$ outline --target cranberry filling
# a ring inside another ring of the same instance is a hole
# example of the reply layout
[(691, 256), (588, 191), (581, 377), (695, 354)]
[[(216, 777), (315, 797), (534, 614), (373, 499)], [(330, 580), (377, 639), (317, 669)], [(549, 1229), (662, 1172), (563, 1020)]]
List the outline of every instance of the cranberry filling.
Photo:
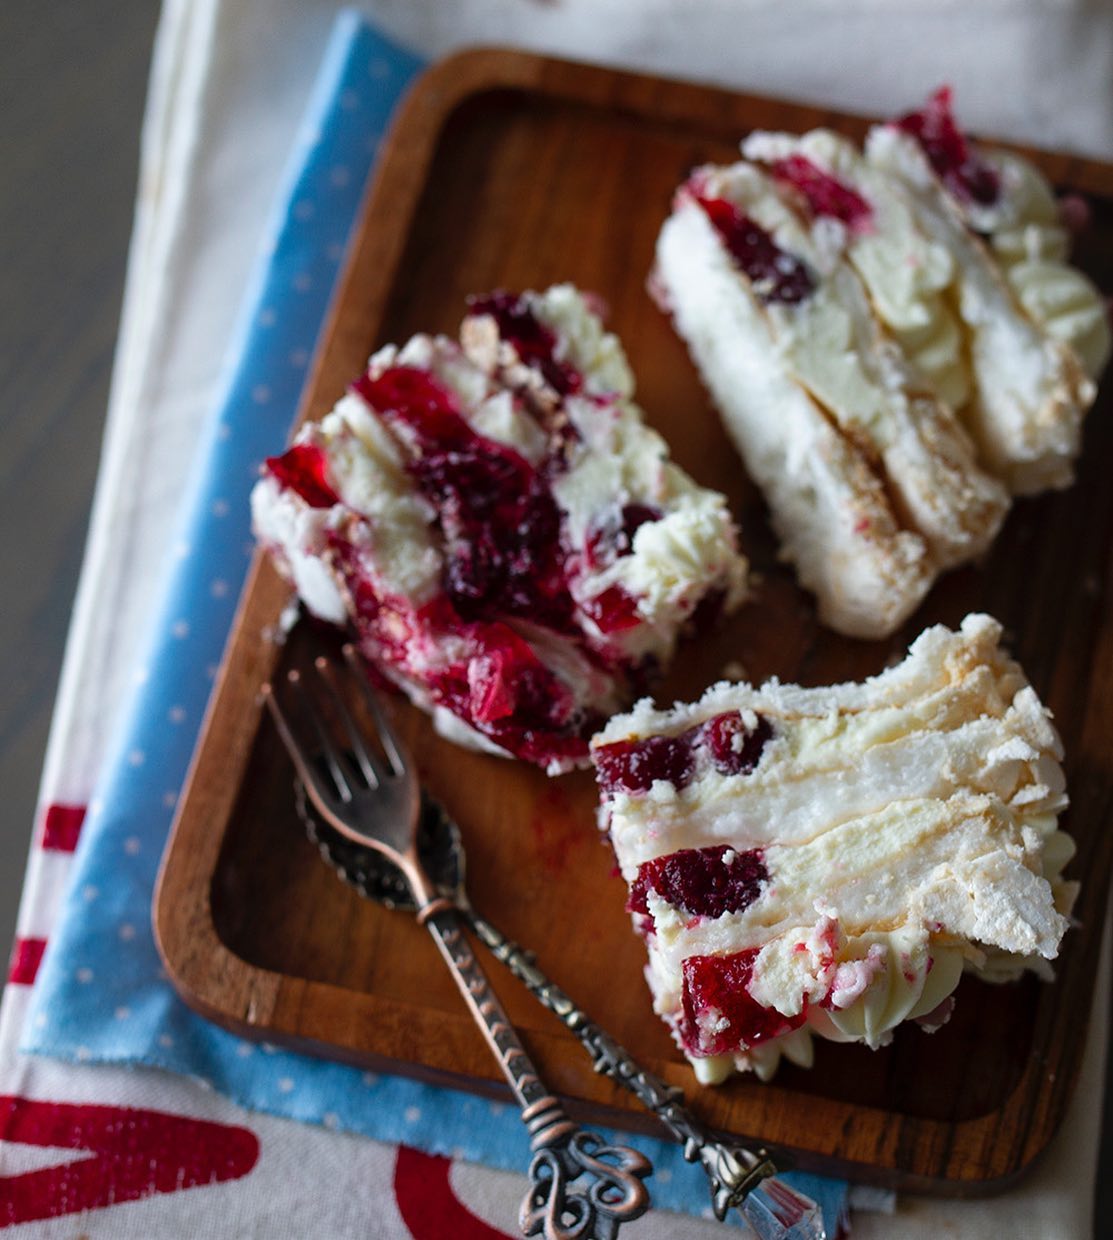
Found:
[(526, 640), (495, 615), (519, 616), (577, 635), (566, 578), (560, 512), (544, 478), (515, 450), (478, 435), (461, 415), (453, 395), (422, 370), (395, 366), (376, 378), (364, 375), (354, 388), (400, 431), (399, 437), (409, 452), (409, 468), (421, 491), (437, 509), (445, 541), (444, 591), (415, 612), (406, 601), (382, 597), (363, 569), (358, 553), (338, 530), (330, 540), (351, 592), (357, 623), (369, 659), (383, 659), (406, 675), (414, 653), (443, 645), (448, 636), (462, 653), (456, 662), (430, 675), (428, 667), (415, 667), (412, 673), (425, 682), (433, 698), (515, 755), (544, 765), (555, 759), (580, 759), (587, 751), (586, 737), (604, 721), (577, 708), (571, 689), (540, 660)]
[(795, 187), (806, 199), (813, 214), (837, 218), (856, 231), (863, 231), (869, 227), (872, 216), (871, 205), (855, 191), (820, 168), (804, 156), (793, 155), (773, 163), (771, 170), (776, 178)]
[(330, 531), (328, 537), (329, 545), (350, 593), (355, 626), (362, 641), (374, 647), (364, 652), (389, 664), (406, 668), (410, 643), (420, 624), (406, 599), (388, 597), (378, 589), (376, 583), (364, 573), (358, 552), (340, 531)]
[(523, 363), (536, 366), (549, 384), (559, 395), (564, 396), (579, 391), (582, 386), (582, 377), (573, 366), (555, 357), (556, 336), (534, 314), (525, 298), (500, 290), (485, 296), (473, 296), (468, 299), (469, 312), (478, 315), (489, 315), (495, 319), (501, 338), (513, 345)]
[(696, 725), (675, 736), (653, 736), (638, 740), (615, 742), (597, 747), (593, 754), (599, 784), (606, 795), (618, 790), (633, 794), (646, 792), (657, 779), (671, 782), (679, 791), (687, 786), (695, 775), (695, 746), (703, 740), (717, 770), (726, 775), (749, 774), (755, 769), (768, 742), (775, 735), (772, 726), (764, 716), (758, 716), (755, 728), (749, 731), (738, 711), (722, 713), (703, 724)]
[(676, 737), (656, 736), (637, 741), (621, 741), (598, 747), (593, 754), (600, 784), (607, 793), (617, 789), (630, 793), (646, 793), (656, 780), (672, 783), (678, 790), (688, 785), (694, 773), (694, 753), (688, 733)]
[(327, 480), (326, 457), (322, 449), (312, 443), (301, 443), (293, 446), (280, 456), (266, 458), (265, 467), (283, 487), (294, 490), (311, 508), (329, 508), (341, 501)]
[(465, 639), (467, 658), (433, 677), (430, 683), (439, 701), (493, 737), (516, 738), (515, 748), (535, 733), (567, 731), (573, 723), (575, 704), (570, 690), (538, 658), (528, 643), (503, 622), (446, 623), (443, 614), (439, 625)]
[(752, 731), (747, 728), (740, 713), (736, 711), (721, 714), (704, 724), (704, 733), (716, 770), (725, 775), (750, 774), (758, 763), (766, 745), (773, 735), (773, 728), (765, 716), (758, 716), (757, 723)]
[(763, 1007), (750, 996), (748, 989), (759, 948), (720, 956), (692, 956), (683, 961), (682, 1015), (678, 1021), (678, 1031), (686, 1049), (695, 1055), (706, 1056), (724, 1054), (748, 1048), (782, 1035), (801, 1026), (806, 1018), (807, 1002), (797, 1016), (786, 1017), (774, 1009)]
[[(654, 505), (634, 503), (622, 506), (614, 505), (597, 521), (587, 534), (584, 561), (589, 570), (604, 567), (632, 553), (634, 536), (639, 527), (662, 517), (662, 511)], [(582, 604), (582, 609), (595, 623), (601, 632), (608, 635), (629, 630), (638, 626), (637, 600), (621, 584), (614, 584)]]
[(492, 612), (526, 618), (561, 632), (576, 632), (561, 537), (561, 514), (547, 482), (516, 450), (477, 434), (462, 416), (454, 396), (425, 372), (407, 367), (392, 367), (376, 378), (364, 374), (354, 388), (389, 420), (397, 420), (407, 429), (411, 452), (409, 468), (423, 494), (437, 509), (446, 544), (445, 590), (462, 615), (473, 620)]
[(729, 201), (719, 198), (708, 198), (696, 192), (695, 198), (706, 214), (740, 269), (750, 280), (759, 299), (766, 304), (773, 303), (796, 304), (807, 298), (814, 290), (815, 285), (809, 272), (801, 260), (781, 249), (766, 231)]
[(594, 597), (584, 601), (582, 605), (583, 612), (592, 619), (602, 633), (607, 635), (632, 630), (641, 622), (637, 609), (637, 600), (619, 584), (615, 584)]
[(449, 634), (464, 647), (462, 660), (427, 679), (435, 702), (448, 708), (509, 751), (525, 759), (544, 764), (554, 758), (580, 758), (587, 752), (587, 738), (603, 721), (576, 711), (571, 692), (538, 658), (523, 639), (503, 622), (466, 622), (443, 593), (415, 612), (405, 600), (383, 596), (362, 570), (357, 551), (337, 532), (329, 538), (352, 595), (356, 623), (365, 653), (373, 666), (378, 660), (407, 673), (414, 650), (429, 644), (438, 645)]
[(589, 567), (597, 567), (632, 553), (634, 536), (643, 524), (660, 520), (663, 515), (662, 510), (652, 504), (632, 503), (620, 507), (614, 506), (606, 512), (588, 533), (586, 541), (586, 556)]
[(696, 849), (686, 849), (642, 864), (632, 885), (627, 905), (627, 911), (648, 915), (647, 894), (652, 892), (671, 905), (690, 915), (717, 918), (728, 912), (741, 912), (757, 899), (769, 878), (763, 851), (759, 849), (737, 852), (724, 844)]
[(502, 747), (524, 759), (544, 764), (555, 758), (579, 759), (587, 752), (587, 736), (603, 722), (576, 711), (572, 693), (566, 685), (538, 659), (529, 645), (504, 623), (496, 622), (465, 625), (456, 634), (465, 637), (470, 658), (431, 678), (430, 686), (436, 699)]
[(902, 116), (895, 122), (898, 128), (914, 137), (919, 143), (934, 169), (950, 190), (960, 197), (987, 206), (994, 204), (1000, 195), (1000, 182), (997, 173), (981, 159), (955, 121), (952, 110), (952, 89), (944, 85), (931, 96), (922, 110)]

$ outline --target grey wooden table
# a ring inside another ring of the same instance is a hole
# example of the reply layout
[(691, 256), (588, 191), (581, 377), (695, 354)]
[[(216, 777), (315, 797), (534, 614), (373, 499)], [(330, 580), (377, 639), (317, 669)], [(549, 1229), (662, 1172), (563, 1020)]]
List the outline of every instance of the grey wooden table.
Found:
[[(139, 133), (158, 6), (156, 0), (8, 0), (0, 6), (0, 387), (0, 584), (0, 960), (11, 941), (50, 717), (83, 547), (98, 460), (134, 205)], [(1105, 1136), (1096, 1197), (1097, 1237), (1113, 1236), (1113, 1143)], [(1104, 1133), (1113, 1132), (1113, 1104), (1107, 1091)]]
[(0, 583), (0, 952), (4, 961), (11, 940), (58, 673), (82, 554), (98, 461), (135, 196), (139, 135), (158, 0), (82, 0), (78, 3), (7, 0), (0, 7), (0, 388)]

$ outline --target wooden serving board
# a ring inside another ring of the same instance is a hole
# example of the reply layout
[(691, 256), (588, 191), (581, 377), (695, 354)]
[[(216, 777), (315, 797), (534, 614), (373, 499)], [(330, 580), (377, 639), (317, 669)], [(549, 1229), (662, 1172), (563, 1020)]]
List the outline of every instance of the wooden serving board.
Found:
[[(644, 954), (623, 910), (625, 890), (594, 824), (595, 791), (588, 772), (553, 780), (524, 765), (466, 751), (436, 737), (427, 719), (399, 701), (396, 715), (430, 789), (458, 820), (468, 847), (469, 888), (476, 907), (536, 952), (543, 967), (647, 1066), (685, 1091), (696, 1110), (715, 1127), (791, 1150), (800, 1165), (900, 1187), (964, 1194), (1004, 1184), (1037, 1157), (1061, 1119), (1077, 1074), (1091, 1004), (1113, 837), (1107, 828), (1113, 794), (1113, 615), (1110, 611), (1113, 423), (1109, 384), (1089, 418), (1080, 479), (1072, 490), (1018, 503), (986, 564), (947, 575), (902, 632), (886, 643), (853, 642), (818, 627), (812, 603), (777, 559), (762, 502), (728, 443), (683, 347), (644, 290), (656, 234), (675, 188), (697, 162), (733, 159), (740, 136), (756, 126), (800, 131), (823, 123), (860, 137), (866, 123), (832, 113), (685, 84), (503, 51), (470, 51), (430, 69), (408, 97), (380, 160), (305, 401), (304, 417), (324, 415), (377, 346), (421, 330), (455, 332), (469, 292), (572, 281), (602, 294), (637, 375), (639, 400), (686, 470), (728, 496), (761, 585), (756, 599), (716, 636), (684, 649), (658, 699), (695, 696), (734, 659), (756, 680), (773, 674), (814, 685), (877, 673), (926, 625), (985, 609), (1005, 622), (1011, 647), (1054, 712), (1065, 742), (1081, 899), (1051, 986), (1031, 978), (1003, 988), (964, 979), (954, 1020), (935, 1036), (904, 1028), (884, 1051), (819, 1043), (813, 1071), (784, 1066), (770, 1085), (744, 1078), (702, 1091), (655, 1015), (642, 976)], [(506, 1087), (425, 933), (407, 916), (370, 905), (338, 881), (302, 835), (291, 796), (292, 771), (256, 698), (260, 683), (306, 655), (303, 633), (279, 648), (268, 640), (289, 594), (267, 562), (254, 565), (165, 860), (153, 912), (158, 940), (172, 981), (195, 1009), (246, 1036), (498, 1095)], [(582, 1117), (653, 1131), (636, 1102), (594, 1071), (576, 1041), (512, 980), (496, 975), (494, 984), (551, 1084)], [(1034, 156), (1058, 186), (1093, 195), (1094, 224), (1077, 257), (1104, 288), (1113, 288), (1113, 167), (1040, 153)]]

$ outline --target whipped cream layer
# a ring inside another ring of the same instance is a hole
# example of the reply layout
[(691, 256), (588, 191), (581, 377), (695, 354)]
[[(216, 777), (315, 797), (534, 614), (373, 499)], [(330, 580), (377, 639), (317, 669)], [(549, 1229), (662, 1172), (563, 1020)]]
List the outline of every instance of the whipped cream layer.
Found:
[(881, 126), (870, 132), (865, 157), (909, 197), (920, 229), (953, 254), (955, 275), (952, 286), (968, 350), (972, 393), (962, 412), (988, 467), (1004, 479), (1015, 494), (1029, 494), (1071, 483), (1084, 415), (1096, 392), (1075, 350), (1024, 311), (987, 246), (954, 209), (949, 197), (940, 193), (938, 178), (916, 140), (895, 126)]
[[(958, 129), (950, 110), (950, 92), (944, 89), (931, 98), (924, 109), (871, 130), (863, 153), (850, 141), (823, 129), (801, 136), (755, 133), (743, 143), (744, 155), (790, 180), (793, 164), (809, 167), (862, 197), (872, 212), (864, 225), (844, 230), (845, 254), (865, 282), (879, 315), (941, 397), (960, 413), (978, 440), (986, 464), (1020, 494), (1070, 482), (1081, 420), (1094, 397), (1093, 383), (1111, 352), (1108, 306), (1090, 280), (1066, 262), (1070, 240), (1051, 188), (1035, 166), (1014, 153), (979, 148)], [(818, 207), (805, 193), (797, 199), (806, 212)]]
[(1018, 154), (977, 144), (959, 129), (952, 113), (952, 90), (943, 86), (931, 96), (923, 108), (892, 123), (895, 128), (911, 136), (934, 173), (940, 190), (960, 215), (966, 227), (987, 242), (1008, 283), (1030, 317), (1075, 350), (1090, 378), (1097, 379), (1109, 357), (1113, 343), (1108, 305), (1097, 288), (1085, 275), (1069, 264), (1070, 236), (1052, 187), (1037, 167)]
[(587, 737), (671, 656), (682, 627), (736, 607), (744, 596), (746, 567), (724, 499), (696, 484), (668, 460), (667, 447), (632, 404), (633, 380), (620, 345), (576, 289), (562, 285), (543, 293), (476, 298), (457, 341), (418, 334), (403, 347), (386, 346), (322, 422), (303, 426), (287, 454), (269, 460), (251, 498), (255, 533), (315, 616), (352, 627), (368, 660), (421, 707), (450, 739), (536, 762), (554, 773), (587, 762)]
[[(972, 443), (949, 406), (925, 388), (899, 347), (875, 316), (861, 279), (841, 255), (845, 229), (831, 227), (831, 216), (818, 215), (809, 220), (795, 211), (779, 182), (755, 165), (740, 163), (729, 168), (698, 171), (688, 184), (702, 197), (729, 203), (746, 219), (762, 227), (780, 251), (805, 265), (812, 285), (805, 296), (789, 301), (772, 300), (764, 305), (773, 354), (881, 477), (899, 522), (922, 537), (936, 567), (946, 568), (984, 552), (998, 529), (1009, 503), (1005, 488), (978, 467)], [(871, 210), (862, 198), (860, 211)], [(864, 219), (857, 230), (872, 226)]]
[(963, 968), (999, 980), (1056, 955), (1076, 888), (1061, 875), (1074, 847), (1056, 821), (1066, 802), (1059, 738), (1021, 669), (1000, 650), (1000, 626), (988, 617), (974, 615), (956, 633), (938, 626), (923, 633), (900, 665), (861, 683), (809, 689), (777, 683), (715, 685), (696, 704), (661, 712), (646, 701), (611, 721), (591, 744), (601, 792), (601, 816), (631, 893), (628, 907), (647, 944), (653, 1001), (704, 1081), (717, 1080), (736, 1067), (771, 1074), (782, 1054), (807, 1063), (809, 1034), (881, 1045), (904, 1019), (941, 1024)]
[(964, 355), (962, 324), (947, 292), (955, 279), (955, 258), (949, 248), (917, 225), (914, 206), (885, 173), (870, 164), (854, 142), (830, 131), (819, 129), (800, 136), (757, 131), (741, 144), (745, 158), (769, 169), (787, 191), (794, 183), (787, 178), (792, 169), (803, 168), (858, 196), (869, 212), (850, 224), (815, 207), (806, 192), (793, 195), (798, 211), (828, 231), (833, 246), (841, 251), (864, 285), (876, 314), (920, 375), (927, 379), (933, 392), (954, 410), (962, 407), (970, 397), (970, 378)]
[(884, 636), (910, 614), (931, 584), (933, 568), (924, 538), (900, 525), (881, 479), (849, 436), (843, 433), (785, 363), (772, 322), (752, 284), (742, 276), (712, 222), (694, 195), (682, 193), (657, 242), (655, 280), (679, 333), (684, 338), (750, 474), (764, 492), (784, 553), (794, 564), (802, 584), (816, 594), (823, 620), (845, 633), (865, 637)]
[(865, 148), (822, 128), (803, 135), (755, 132), (743, 142), (741, 163), (697, 169), (679, 191), (659, 238), (650, 287), (684, 340), (750, 472), (766, 496), (785, 557), (794, 562), (801, 583), (816, 594), (821, 618), (843, 634), (866, 637), (887, 636), (911, 611), (940, 571), (982, 555), (999, 530), (1012, 496), (1069, 484), (1098, 374), (1111, 352), (1108, 310), (1090, 280), (1066, 263), (1067, 237), (1053, 193), (1035, 168), (1015, 155), (977, 149), (955, 126), (945, 90), (922, 111), (872, 130)]

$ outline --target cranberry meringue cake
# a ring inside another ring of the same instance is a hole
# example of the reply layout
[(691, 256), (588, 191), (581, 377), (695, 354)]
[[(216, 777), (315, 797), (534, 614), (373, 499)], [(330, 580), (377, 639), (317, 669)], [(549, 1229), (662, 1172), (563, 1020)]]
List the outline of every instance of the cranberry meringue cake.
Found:
[(750, 473), (766, 495), (774, 525), (803, 585), (816, 594), (822, 621), (850, 636), (888, 635), (914, 610), (939, 572), (983, 554), (1000, 527), (1011, 498), (1070, 482), (1083, 419), (1109, 351), (1108, 318), (1101, 297), (1086, 277), (1065, 264), (1065, 236), (1051, 191), (1037, 170), (1018, 156), (979, 150), (955, 127), (944, 90), (923, 111), (872, 129), (864, 150), (833, 132), (749, 135), (739, 164), (698, 168), (681, 188), (659, 238), (651, 288), (687, 345)]
[(906, 1020), (932, 1029), (946, 1021), (963, 970), (1004, 981), (1029, 968), (1044, 972), (1058, 950), (1076, 888), (1060, 875), (1074, 848), (1056, 820), (1066, 803), (1060, 743), (1049, 717), (1018, 665), (1001, 652), (999, 624), (985, 615), (970, 615), (957, 633), (939, 625), (923, 632), (900, 664), (865, 682), (818, 688), (720, 683), (694, 704), (658, 711), (647, 699), (609, 723), (591, 744), (601, 798), (600, 816), (629, 889), (628, 910), (648, 949), (647, 977), (656, 1009), (705, 1084), (746, 1069), (768, 1079), (782, 1058), (810, 1067), (813, 1035), (878, 1047)]
[(312, 615), (353, 629), (369, 665), (432, 715), (440, 732), (464, 744), (537, 763), (553, 774), (588, 762), (588, 738), (670, 659), (681, 630), (736, 608), (745, 594), (746, 565), (723, 496), (698, 486), (676, 465), (633, 401), (634, 381), (620, 344), (582, 293), (565, 284), (544, 292), (474, 298), (457, 340), (420, 334), (401, 347), (383, 347), (327, 417), (302, 426), (288, 452), (267, 461), (252, 496), (253, 529)]

